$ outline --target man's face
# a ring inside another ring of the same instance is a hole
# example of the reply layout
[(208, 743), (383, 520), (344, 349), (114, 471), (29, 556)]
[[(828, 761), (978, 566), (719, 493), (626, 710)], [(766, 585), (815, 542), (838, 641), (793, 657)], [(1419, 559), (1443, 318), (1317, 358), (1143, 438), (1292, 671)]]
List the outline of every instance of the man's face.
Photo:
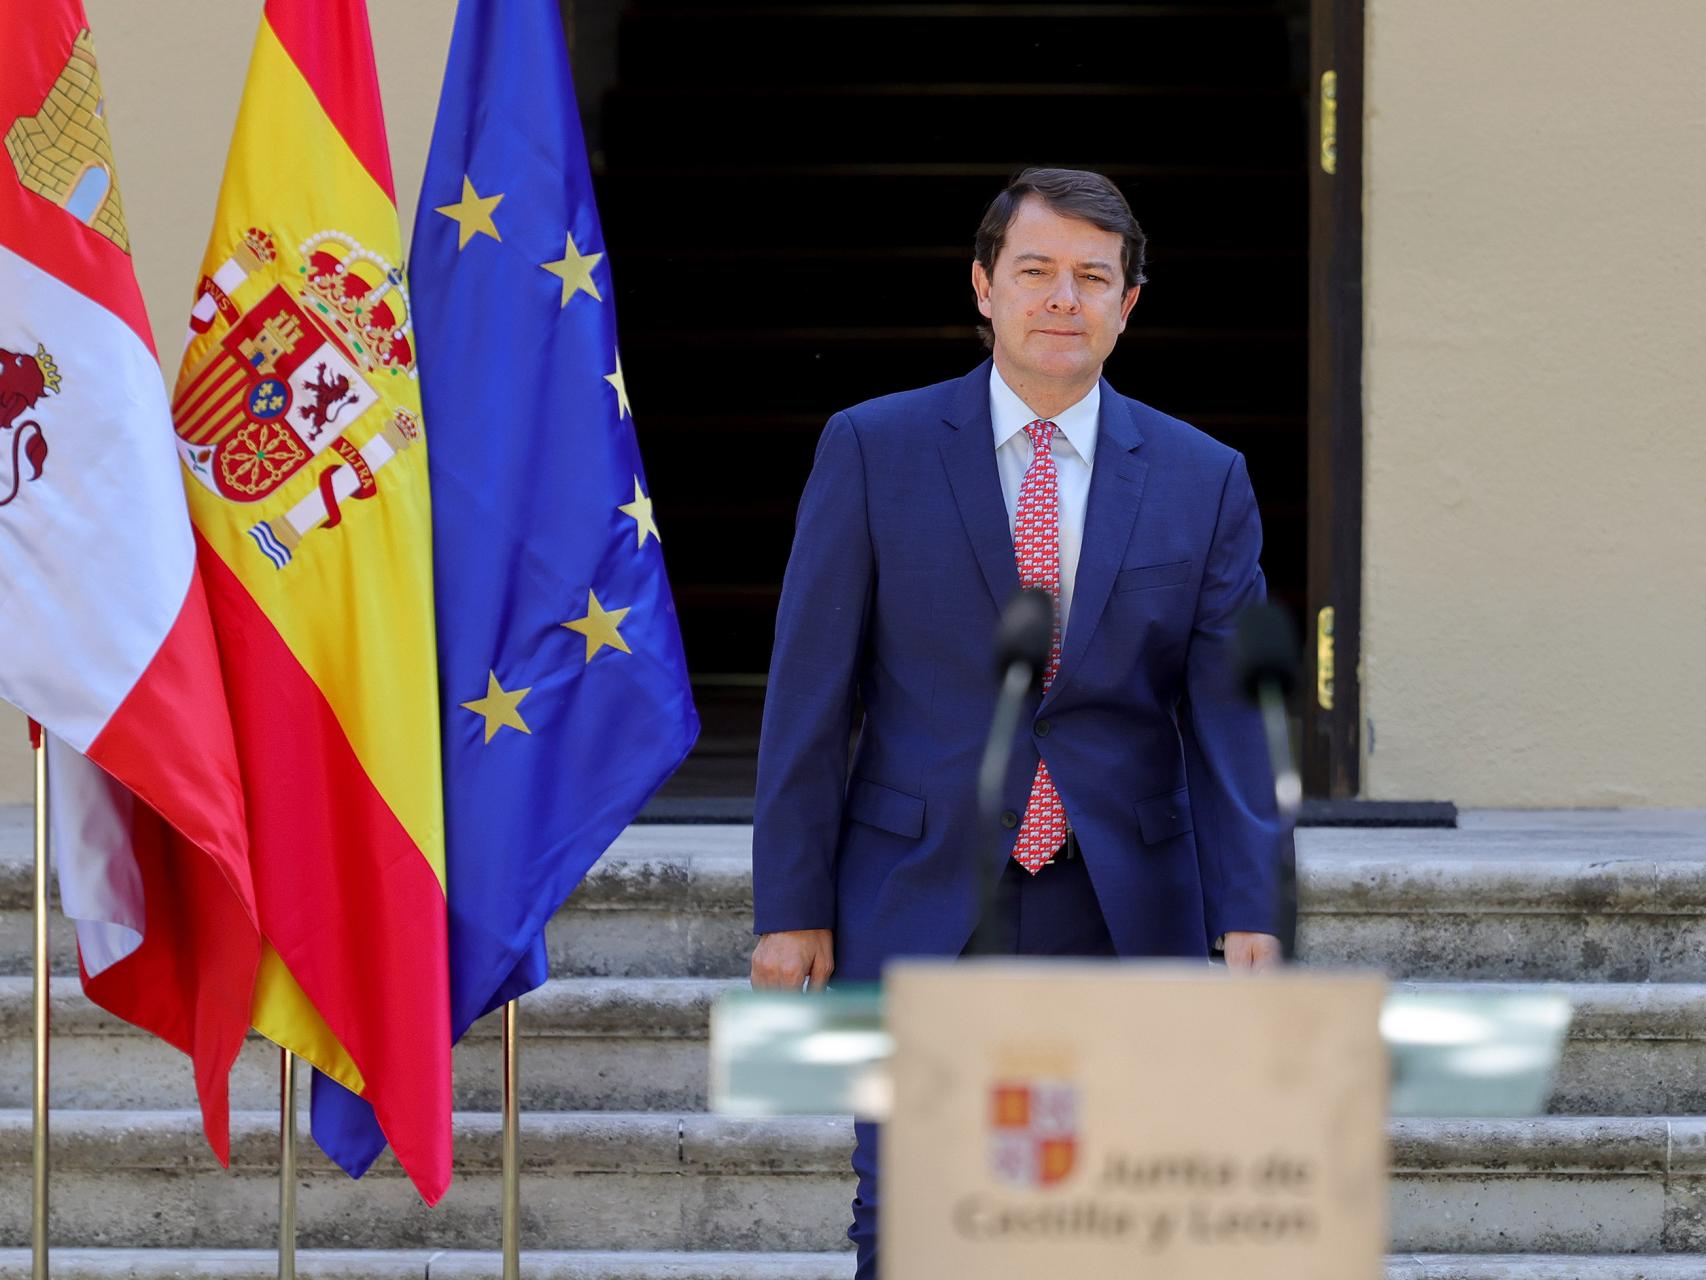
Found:
[(1124, 288), (1120, 259), (1122, 237), (1084, 220), (1057, 213), (1035, 194), (1025, 197), (1012, 220), (992, 273), (973, 262), (973, 282), (980, 312), (989, 319), (1002, 366), (1022, 377), (1054, 381), (1079, 381), (1093, 378), (1114, 346), (1140, 291), (1138, 287)]

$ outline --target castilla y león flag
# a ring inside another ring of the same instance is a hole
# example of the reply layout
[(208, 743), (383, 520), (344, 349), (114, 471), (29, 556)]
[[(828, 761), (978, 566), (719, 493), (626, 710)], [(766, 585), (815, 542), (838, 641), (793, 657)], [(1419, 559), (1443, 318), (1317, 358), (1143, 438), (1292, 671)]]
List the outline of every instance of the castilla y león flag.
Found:
[(254, 1026), (370, 1102), (400, 1161), (429, 1204), (444, 1194), (451, 1170), (446, 918), (428, 473), (398, 220), (366, 10), (362, 0), (266, 0), (195, 300), (171, 410), (225, 672), (249, 812), (251, 862), (264, 949), (256, 988)]
[(228, 1156), (228, 1076), (246, 1032), (260, 951), (240, 771), (218, 654), (174, 448), (167, 399), (133, 267), (93, 44), (79, 0), (0, 0), (0, 491), (0, 694), (48, 729), (52, 825), (62, 902), (76, 926), (84, 987), (92, 1000), (192, 1055), (208, 1140), (223, 1162)]

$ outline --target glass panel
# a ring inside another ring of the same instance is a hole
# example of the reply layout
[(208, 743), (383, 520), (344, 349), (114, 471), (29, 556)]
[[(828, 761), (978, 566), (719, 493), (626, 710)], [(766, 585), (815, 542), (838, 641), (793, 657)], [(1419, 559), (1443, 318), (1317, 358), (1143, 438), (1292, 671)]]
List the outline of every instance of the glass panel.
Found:
[[(842, 988), (809, 997), (768, 992), (732, 992), (715, 1003), (711, 1021), (711, 1108), (737, 1115), (847, 1114), (879, 1120), (888, 1108), (887, 1062), (892, 1045), (883, 1023), (880, 987)], [(1526, 993), (1435, 992), (1399, 988), (1386, 999), (1380, 1026), (1391, 1056), (1391, 1113), (1396, 1116), (1522, 1116), (1544, 1112), (1571, 1017), (1570, 1003), (1561, 996)]]

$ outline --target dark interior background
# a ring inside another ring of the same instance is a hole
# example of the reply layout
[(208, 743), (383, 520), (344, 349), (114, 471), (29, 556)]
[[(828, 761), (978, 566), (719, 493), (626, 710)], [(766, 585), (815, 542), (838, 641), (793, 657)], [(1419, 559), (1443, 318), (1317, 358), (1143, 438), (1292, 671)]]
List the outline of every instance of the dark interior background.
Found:
[(986, 202), (1028, 163), (1096, 168), (1121, 185), (1150, 241), (1150, 280), (1106, 373), (1118, 389), (1183, 418), (1245, 453), (1263, 513), (1270, 592), (1303, 614), (1305, 574), (1307, 253), (1307, 8), (1302, 0), (1197, 0), (1189, 4), (692, 4), (639, 0), (571, 0), (572, 47), (617, 299), (623, 361), (705, 728), (701, 746), (665, 797), (750, 797), (763, 682), (796, 504), (821, 427), (833, 411), (872, 396), (961, 375), (982, 358), (968, 278), (972, 236)]

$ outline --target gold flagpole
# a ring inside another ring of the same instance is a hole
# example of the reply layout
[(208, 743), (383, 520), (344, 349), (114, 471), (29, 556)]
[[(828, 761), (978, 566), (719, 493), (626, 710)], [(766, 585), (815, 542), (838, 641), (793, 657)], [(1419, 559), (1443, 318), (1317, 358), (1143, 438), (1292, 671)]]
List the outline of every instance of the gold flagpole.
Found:
[(502, 1201), (501, 1206), (503, 1268), (503, 1280), (520, 1280), (519, 1253), (519, 1112), (518, 1089), (518, 1001), (512, 1000), (505, 1004), (502, 1017), (503, 1067)]
[(33, 945), (34, 1039), (32, 1247), (32, 1280), (49, 1280), (48, 1212), (49, 1204), (49, 1072), (50, 986), (48, 932), (48, 827), (47, 748), (44, 729), (31, 721), (35, 771), (35, 847), (33, 905), (34, 941)]
[(280, 1154), (278, 1280), (295, 1280), (296, 1198), (296, 1108), (295, 1059), (289, 1049), (281, 1049)]

